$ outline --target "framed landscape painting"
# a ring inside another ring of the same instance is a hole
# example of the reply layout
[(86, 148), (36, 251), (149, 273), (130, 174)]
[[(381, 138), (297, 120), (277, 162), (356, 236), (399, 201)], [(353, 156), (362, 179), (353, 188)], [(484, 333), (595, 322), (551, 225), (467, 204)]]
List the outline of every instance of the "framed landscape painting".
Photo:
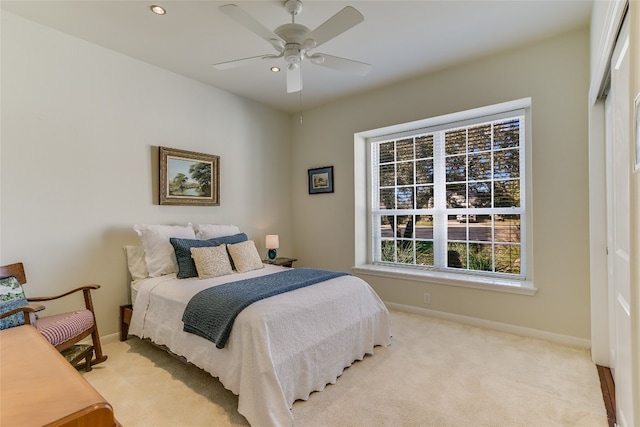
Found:
[(309, 194), (328, 193), (334, 193), (333, 172), (333, 165), (328, 167), (316, 168), (308, 170), (308, 178)]
[(163, 147), (159, 147), (160, 174), (159, 205), (219, 206), (219, 156)]

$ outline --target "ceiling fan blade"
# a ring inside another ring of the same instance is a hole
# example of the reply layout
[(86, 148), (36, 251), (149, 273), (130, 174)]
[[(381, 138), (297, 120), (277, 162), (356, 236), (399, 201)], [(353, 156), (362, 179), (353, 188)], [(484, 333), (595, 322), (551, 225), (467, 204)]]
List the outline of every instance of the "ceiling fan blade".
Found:
[(234, 4), (227, 4), (219, 7), (220, 11), (238, 23), (274, 46), (277, 50), (280, 45), (284, 46), (285, 42), (278, 36), (264, 26), (250, 15), (236, 5)]
[(371, 64), (366, 63), (343, 58), (319, 53), (309, 57), (312, 63), (325, 67), (345, 72), (362, 76), (366, 75), (372, 67)]
[(347, 6), (326, 21), (308, 34), (307, 33), (306, 39), (311, 39), (316, 42), (315, 47), (317, 47), (364, 21), (364, 17), (361, 13), (351, 6)]
[(302, 90), (302, 81), (301, 68), (299, 64), (290, 64), (287, 68), (287, 93), (298, 92)]
[(213, 67), (220, 70), (225, 70), (245, 66), (253, 64), (261, 61), (265, 59), (279, 58), (281, 56), (266, 54), (268, 55), (263, 55), (235, 60), (219, 63), (214, 64)]

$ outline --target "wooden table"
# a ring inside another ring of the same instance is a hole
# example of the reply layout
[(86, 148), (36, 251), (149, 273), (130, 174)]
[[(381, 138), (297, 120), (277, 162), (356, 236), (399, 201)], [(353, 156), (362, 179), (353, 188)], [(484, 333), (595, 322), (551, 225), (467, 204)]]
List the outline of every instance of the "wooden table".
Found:
[(87, 427), (120, 426), (114, 416), (112, 407), (42, 335), (33, 326), (25, 325), (0, 331), (0, 426), (44, 426)]

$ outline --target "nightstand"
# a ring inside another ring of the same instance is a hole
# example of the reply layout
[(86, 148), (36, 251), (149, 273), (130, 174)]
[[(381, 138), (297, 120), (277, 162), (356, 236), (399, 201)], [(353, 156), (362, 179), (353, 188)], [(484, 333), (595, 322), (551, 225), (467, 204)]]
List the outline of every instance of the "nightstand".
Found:
[(282, 257), (278, 257), (273, 260), (267, 259), (263, 259), (262, 262), (266, 264), (270, 264), (275, 265), (286, 267), (292, 267), (293, 262), (297, 261), (297, 259), (291, 258)]
[(132, 304), (120, 305), (120, 322), (121, 326), (120, 335), (120, 341), (126, 341), (128, 337), (128, 333), (129, 327), (131, 321), (132, 313)]

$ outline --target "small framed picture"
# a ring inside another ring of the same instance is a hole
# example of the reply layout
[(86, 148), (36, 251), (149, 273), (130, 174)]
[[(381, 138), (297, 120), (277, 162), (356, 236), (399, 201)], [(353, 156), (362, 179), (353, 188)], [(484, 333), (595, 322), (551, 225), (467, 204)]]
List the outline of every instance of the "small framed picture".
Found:
[(219, 206), (219, 156), (163, 147), (159, 147), (160, 176), (159, 205)]
[(333, 170), (333, 166), (328, 167), (324, 167), (311, 169), (308, 170), (308, 184), (309, 194), (328, 193), (334, 193)]
[(633, 131), (634, 133), (633, 138), (635, 149), (635, 162), (634, 173), (640, 173), (640, 94), (639, 92), (634, 101), (633, 124)]

